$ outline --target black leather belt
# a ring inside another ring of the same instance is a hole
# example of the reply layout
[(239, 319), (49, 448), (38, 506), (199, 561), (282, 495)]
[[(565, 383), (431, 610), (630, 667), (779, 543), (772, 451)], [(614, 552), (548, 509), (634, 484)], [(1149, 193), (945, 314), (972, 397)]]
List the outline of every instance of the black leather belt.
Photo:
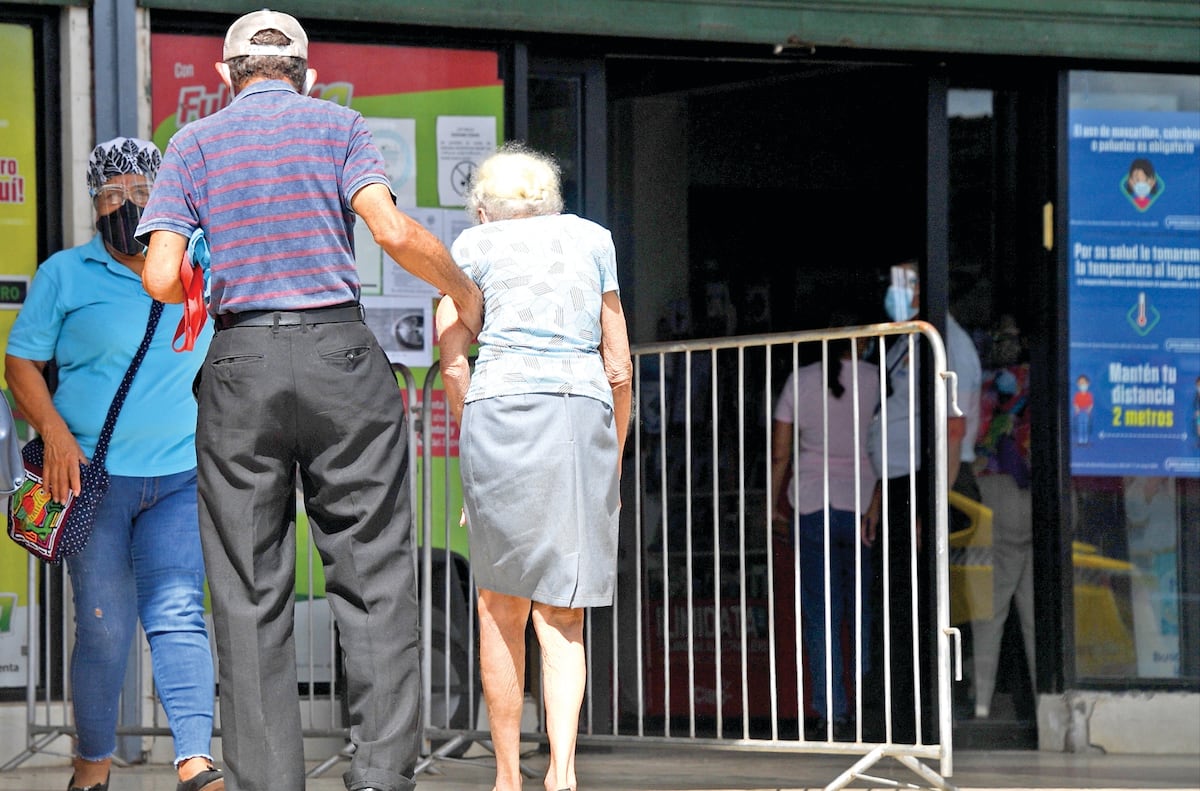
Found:
[(332, 323), (362, 322), (364, 318), (363, 307), (359, 304), (291, 311), (272, 311), (266, 310), (219, 314), (215, 319), (215, 326), (219, 331), (236, 327), (267, 327), (327, 324)]

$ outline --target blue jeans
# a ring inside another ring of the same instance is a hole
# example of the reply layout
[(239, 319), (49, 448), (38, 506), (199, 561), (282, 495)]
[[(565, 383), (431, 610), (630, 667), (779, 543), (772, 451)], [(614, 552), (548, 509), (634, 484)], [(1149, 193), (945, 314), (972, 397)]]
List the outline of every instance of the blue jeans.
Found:
[(154, 679), (174, 740), (176, 762), (195, 756), (210, 757), (214, 700), (214, 668), (204, 617), (204, 567), (198, 529), (196, 471), (192, 470), (153, 478), (112, 476), (109, 491), (97, 511), (92, 534), (83, 551), (66, 559), (75, 605), (75, 644), (71, 655), (70, 672), (79, 757), (94, 761), (106, 758), (115, 751), (119, 697), (139, 616), (150, 646)]
[[(861, 554), (859, 583), (863, 636), (870, 633), (869, 581), (871, 577), (868, 550), (860, 543), (858, 526), (853, 512), (830, 509), (830, 632), (833, 636), (830, 661), (835, 719), (847, 719), (850, 713), (843, 677), (848, 670), (852, 677), (855, 665), (853, 629), (855, 620), (855, 553)], [(824, 510), (799, 516), (802, 629), (803, 646), (812, 690), (812, 705), (822, 718), (828, 718), (826, 691)], [(843, 656), (842, 643), (843, 623), (850, 629), (852, 650), (849, 656)], [(862, 644), (863, 674), (867, 673), (867, 645)]]

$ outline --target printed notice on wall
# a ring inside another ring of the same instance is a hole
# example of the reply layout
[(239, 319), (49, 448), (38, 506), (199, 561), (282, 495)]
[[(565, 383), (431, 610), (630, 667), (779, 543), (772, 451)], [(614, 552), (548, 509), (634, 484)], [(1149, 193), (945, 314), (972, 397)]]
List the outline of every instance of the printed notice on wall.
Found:
[(1070, 332), (1068, 413), (1071, 417), (1071, 474), (1078, 476), (1158, 475), (1200, 478), (1200, 127), (1200, 112), (1071, 110), (1068, 123), (1070, 203), (1068, 273)]
[(372, 331), (391, 362), (405, 364), (409, 369), (432, 366), (432, 319), (433, 301), (428, 298), (413, 297), (397, 298), (364, 297), (362, 301), (365, 314), (365, 321)]
[(417, 201), (416, 120), (409, 118), (380, 118), (374, 117), (365, 119), (370, 130), (376, 146), (384, 160), (384, 167), (398, 206), (413, 206)]
[(438, 191), (440, 204), (444, 206), (463, 206), (470, 179), (478, 163), (495, 150), (497, 127), (495, 116), (438, 116), (436, 127), (438, 162)]

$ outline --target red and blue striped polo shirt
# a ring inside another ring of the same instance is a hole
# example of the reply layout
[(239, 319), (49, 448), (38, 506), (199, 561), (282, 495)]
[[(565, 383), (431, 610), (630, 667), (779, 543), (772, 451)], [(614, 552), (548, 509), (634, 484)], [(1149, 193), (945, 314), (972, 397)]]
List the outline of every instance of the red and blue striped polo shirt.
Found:
[(358, 301), (360, 286), (353, 253), (353, 215), (349, 200), (361, 188), (372, 183), (388, 184), (383, 160), (360, 113), (330, 102), (301, 96), (285, 81), (264, 81), (247, 86), (228, 106), (214, 114), (187, 124), (171, 138), (137, 233), (144, 241), (152, 231), (167, 230), (188, 238), (197, 227), (203, 228), (211, 248), (210, 311), (214, 315), (255, 310), (298, 310)]

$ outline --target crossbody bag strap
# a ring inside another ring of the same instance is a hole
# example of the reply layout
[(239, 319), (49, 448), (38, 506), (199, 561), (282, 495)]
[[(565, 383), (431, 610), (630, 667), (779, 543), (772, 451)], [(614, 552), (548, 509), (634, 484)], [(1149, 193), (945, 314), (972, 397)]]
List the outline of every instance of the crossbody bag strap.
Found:
[(165, 306), (161, 301), (153, 300), (145, 334), (119, 386), (107, 413), (91, 462), (103, 465), (116, 422), (135, 376), (148, 350)]

